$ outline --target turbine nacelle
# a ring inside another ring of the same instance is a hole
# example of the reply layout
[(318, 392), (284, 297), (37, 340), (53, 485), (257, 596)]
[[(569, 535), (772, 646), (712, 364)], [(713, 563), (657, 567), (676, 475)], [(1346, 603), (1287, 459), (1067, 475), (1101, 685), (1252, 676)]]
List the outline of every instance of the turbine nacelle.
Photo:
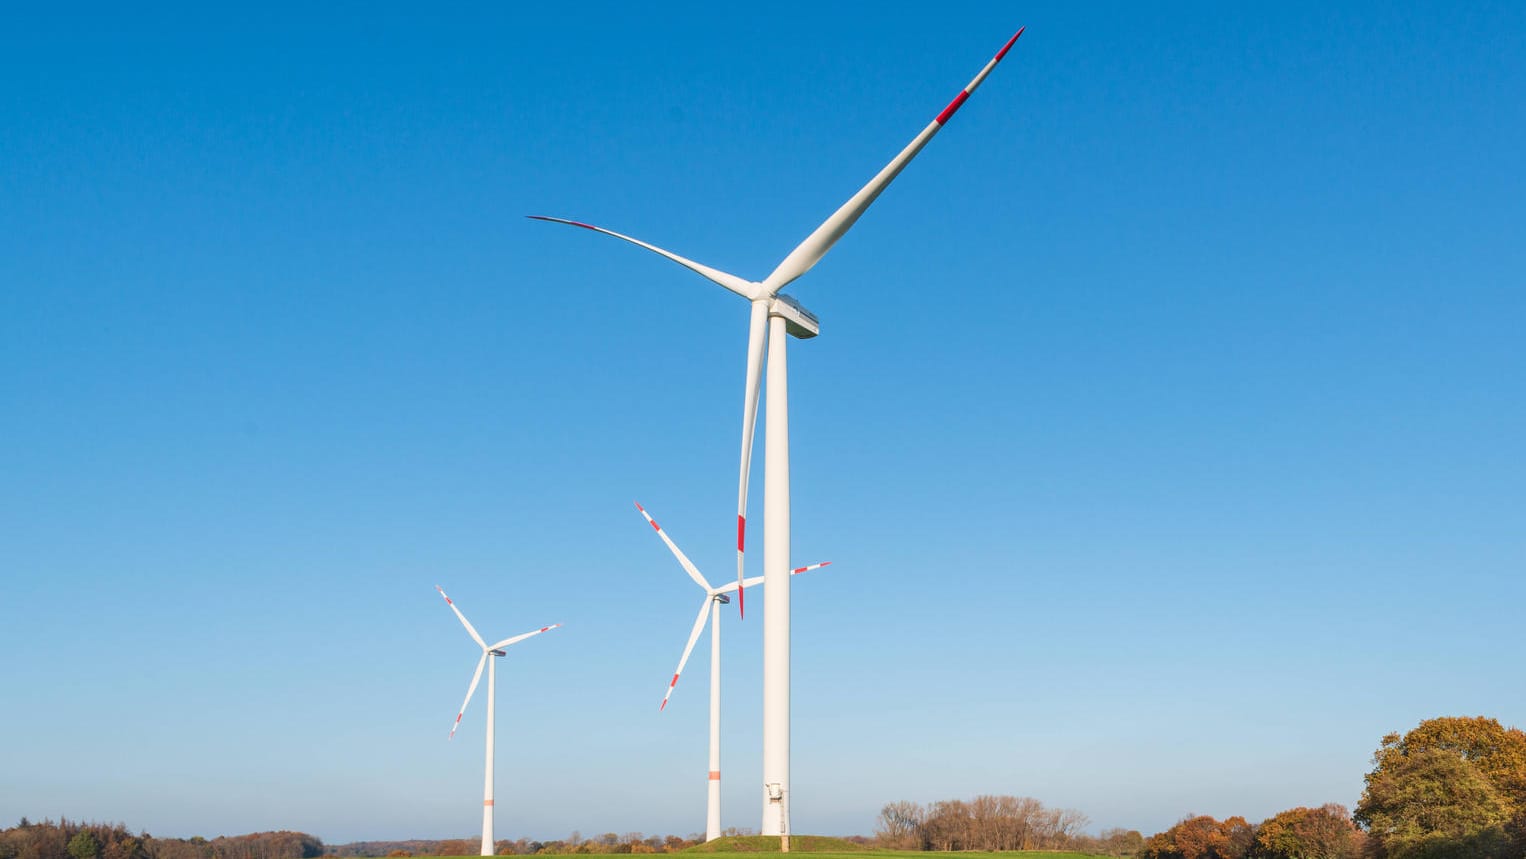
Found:
[(769, 315), (785, 319), (787, 334), (800, 339), (808, 339), (819, 335), (820, 329), (818, 318), (790, 295), (778, 295), (769, 304)]

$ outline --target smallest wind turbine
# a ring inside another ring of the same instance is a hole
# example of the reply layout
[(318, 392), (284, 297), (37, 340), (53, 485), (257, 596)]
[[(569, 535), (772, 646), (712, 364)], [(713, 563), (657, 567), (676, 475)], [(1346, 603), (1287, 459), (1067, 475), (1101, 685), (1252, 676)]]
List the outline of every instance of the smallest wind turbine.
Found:
[[(719, 737), (720, 703), (720, 605), (729, 604), (729, 594), (738, 590), (741, 585), (754, 586), (764, 583), (764, 576), (752, 577), (739, 582), (730, 582), (718, 588), (712, 586), (638, 501), (636, 508), (657, 533), (687, 573), (706, 593), (682, 655), (659, 709), (664, 710), (702, 631), (708, 614), (711, 626), (709, 761), (706, 833), (706, 842), (719, 838), (721, 833), (720, 812), (720, 741)], [(798, 574), (829, 565), (830, 561), (792, 569), (791, 574)]]
[(449, 733), (452, 740), (465, 711), (477, 688), (486, 663), (488, 670), (487, 715), (482, 838), (480, 856), (494, 856), (493, 820), (494, 800), (494, 729), (495, 663), (489, 662), (489, 657), (501, 657), (506, 655), (504, 648), (557, 627), (561, 624), (553, 624), (488, 645), (444, 591), (437, 584), (436, 589), (458, 618), (473, 640), (483, 651), (475, 670), (464, 701)]

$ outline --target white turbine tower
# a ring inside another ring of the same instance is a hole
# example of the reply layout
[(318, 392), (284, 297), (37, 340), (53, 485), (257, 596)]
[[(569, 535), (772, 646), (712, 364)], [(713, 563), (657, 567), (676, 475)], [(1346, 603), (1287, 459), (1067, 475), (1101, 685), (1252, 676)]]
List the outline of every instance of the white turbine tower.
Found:
[(756, 282), (706, 266), (632, 237), (581, 222), (543, 216), (528, 217), (585, 228), (630, 242), (672, 260), (750, 301), (751, 307), (747, 353), (738, 502), (738, 581), (739, 611), (744, 608), (743, 558), (751, 455), (766, 331), (767, 365), (764, 513), (764, 578), (765, 582), (763, 726), (763, 835), (781, 835), (781, 847), (788, 850), (790, 781), (789, 766), (790, 661), (789, 574), (790, 536), (789, 464), (786, 337), (811, 338), (820, 332), (817, 318), (780, 290), (810, 270), (842, 237), (892, 181), (947, 122), (1009, 51), (1024, 31), (1020, 28), (962, 91), (873, 178), (791, 251), (765, 279)]
[[(706, 824), (706, 841), (716, 840), (721, 835), (720, 788), (720, 605), (730, 603), (727, 594), (738, 590), (738, 583), (731, 582), (719, 588), (713, 587), (690, 560), (638, 502), (635, 506), (660, 537), (687, 573), (706, 593), (679, 662), (659, 709), (664, 709), (703, 629), (708, 614), (711, 627), (709, 755), (708, 788)], [(830, 561), (792, 569), (791, 574), (798, 574), (830, 565)], [(755, 585), (763, 582), (763, 576), (746, 579), (746, 584)]]
[(494, 732), (495, 664), (488, 659), (506, 655), (503, 649), (531, 637), (561, 626), (556, 623), (488, 645), (440, 586), (435, 587), (458, 618), (473, 640), (483, 651), (475, 670), (464, 701), (448, 735), (453, 739), (465, 710), (478, 686), (485, 663), (488, 668), (487, 715), (483, 815), (483, 827), (480, 856), (494, 856), (493, 821), (494, 799)]

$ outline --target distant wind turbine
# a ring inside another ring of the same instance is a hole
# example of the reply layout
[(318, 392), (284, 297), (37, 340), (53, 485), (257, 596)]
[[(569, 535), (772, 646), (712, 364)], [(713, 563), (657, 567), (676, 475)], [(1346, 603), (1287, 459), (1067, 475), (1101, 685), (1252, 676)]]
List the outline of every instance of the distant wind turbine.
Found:
[[(713, 587), (698, 569), (643, 507), (637, 502), (637, 508), (667, 546), (687, 573), (706, 593), (677, 667), (659, 709), (664, 709), (694, 648), (701, 633), (708, 613), (711, 626), (709, 760), (706, 830), (706, 841), (716, 840), (721, 834), (720, 791), (720, 619), (719, 606), (729, 603), (728, 594), (738, 589), (738, 583), (731, 582), (719, 588)], [(793, 575), (830, 565), (830, 561), (792, 569)], [(755, 577), (747, 580), (747, 585), (763, 584), (763, 577)]]
[(488, 668), (487, 715), (482, 839), (480, 856), (494, 856), (493, 820), (494, 804), (494, 730), (495, 664), (488, 657), (503, 657), (507, 653), (502, 649), (561, 625), (553, 624), (488, 645), (440, 586), (435, 587), (458, 618), (473, 640), (483, 651), (475, 670), (462, 706), (450, 730), (449, 738), (453, 738), (468, 705), (479, 684), (485, 663)]

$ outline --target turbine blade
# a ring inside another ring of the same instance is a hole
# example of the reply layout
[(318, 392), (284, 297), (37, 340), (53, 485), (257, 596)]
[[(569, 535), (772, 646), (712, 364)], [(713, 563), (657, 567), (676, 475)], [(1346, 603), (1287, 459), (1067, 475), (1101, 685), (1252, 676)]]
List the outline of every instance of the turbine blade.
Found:
[(459, 609), (445, 593), (441, 587), (437, 585), (436, 588), (474, 640), (478, 645), (486, 649), (488, 648), (483, 639), (475, 629), (464, 616)]
[(459, 726), (465, 710), (468, 705), (478, 686), (486, 661), (489, 657), (489, 653), (485, 650), (477, 665), (464, 700), (450, 731), (449, 739), (453, 739), (454, 734)]
[(827, 561), (792, 569), (791, 571), (791, 575), (796, 575), (827, 566), (833, 562)]
[(753, 449), (768, 315), (766, 302), (754, 301), (750, 318), (745, 387), (738, 499), (737, 572), (739, 617), (745, 617), (745, 595), (744, 560), (746, 520), (750, 475), (750, 466)]
[(730, 582), (713, 592), (719, 594), (725, 594), (737, 591), (743, 586), (748, 587), (754, 587), (764, 584), (766, 576), (755, 576), (748, 577), (741, 583)]
[(653, 245), (623, 234), (581, 222), (566, 219), (537, 215), (528, 215), (530, 219), (563, 224), (583, 228), (614, 237), (647, 249), (691, 270), (733, 292), (750, 300), (758, 296), (759, 290), (758, 285), (742, 278), (696, 262)]
[(944, 125), (1004, 57), (1024, 31), (1020, 29), (995, 56), (928, 126), (921, 131), (910, 143), (860, 190), (825, 221), (785, 258), (762, 283), (764, 294), (771, 296), (812, 268), (853, 225), (881, 193)]
[(515, 636), (503, 640), (491, 645), (490, 650), (500, 649), (517, 643), (526, 639), (540, 634), (553, 629), (559, 628), (561, 624), (557, 623)]
[(713, 590), (708, 582), (686, 555), (682, 552), (657, 523), (637, 501), (635, 505), (640, 513), (654, 529), (692, 579), (709, 593)]
[(666, 693), (659, 708), (660, 711), (664, 709), (669, 698), (676, 687), (679, 677), (687, 662), (703, 629), (707, 614), (710, 609), (711, 596), (707, 594), (696, 620), (682, 655)]

